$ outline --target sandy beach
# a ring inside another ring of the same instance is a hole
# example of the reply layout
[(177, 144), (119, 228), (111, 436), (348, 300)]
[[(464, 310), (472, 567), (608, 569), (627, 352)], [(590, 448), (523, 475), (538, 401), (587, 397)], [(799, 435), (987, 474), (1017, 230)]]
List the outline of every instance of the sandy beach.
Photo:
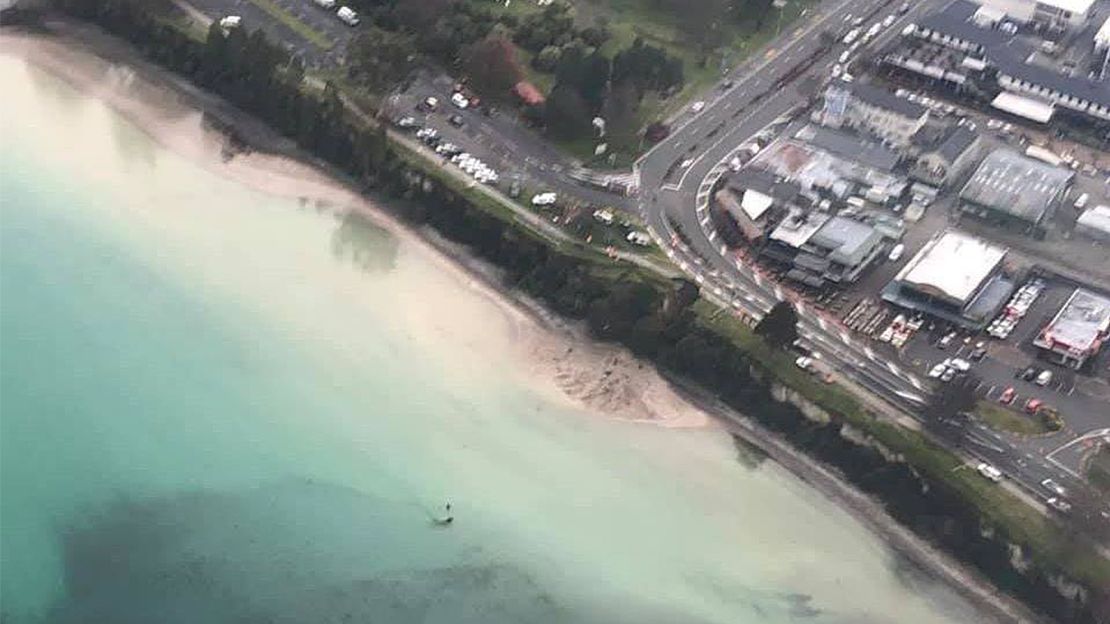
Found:
[[(588, 340), (582, 328), (549, 315), (534, 302), (500, 286), (496, 271), (439, 237), (410, 228), (370, 201), (348, 188), (321, 164), (255, 120), (214, 97), (140, 59), (128, 46), (84, 25), (62, 22), (52, 25), (54, 36), (5, 31), (0, 37), (0, 53), (21, 57), (108, 103), (162, 145), (226, 177), (266, 193), (308, 201), (338, 213), (356, 211), (423, 252), (469, 288), (496, 303), (510, 324), (523, 366), (543, 389), (571, 404), (608, 417), (672, 427), (720, 427), (742, 436), (767, 452), (769, 456), (841, 504), (924, 571), (943, 578), (978, 603), (996, 613), (998, 622), (1039, 621), (1028, 609), (994, 590), (989, 584), (945, 554), (939, 552), (887, 516), (880, 506), (742, 415), (724, 409), (709, 398), (693, 396), (674, 387), (649, 364), (637, 360), (626, 350)], [(225, 127), (233, 127), (253, 149), (243, 152), (207, 121), (206, 114)]]

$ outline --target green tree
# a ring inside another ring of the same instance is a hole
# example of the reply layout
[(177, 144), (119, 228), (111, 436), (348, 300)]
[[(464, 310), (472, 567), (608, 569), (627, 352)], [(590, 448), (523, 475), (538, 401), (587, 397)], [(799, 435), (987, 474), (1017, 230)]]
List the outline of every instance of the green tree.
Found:
[(481, 92), (494, 97), (505, 97), (514, 86), (523, 79), (523, 71), (517, 61), (513, 44), (507, 39), (501, 36), (491, 35), (470, 47), (466, 56), (465, 69), (472, 82), (473, 86)]
[(973, 375), (965, 375), (942, 385), (932, 394), (925, 410), (926, 415), (938, 421), (946, 421), (973, 410), (977, 400), (975, 389), (979, 382)]
[(412, 36), (401, 33), (387, 31), (367, 24), (351, 41), (347, 50), (348, 61), (347, 66), (348, 76), (359, 84), (372, 91), (385, 92), (406, 78), (415, 67), (417, 62), (417, 52)]
[(755, 333), (760, 336), (771, 346), (778, 348), (782, 348), (793, 343), (798, 338), (797, 326), (798, 318), (794, 308), (788, 301), (780, 301), (764, 316), (755, 329)]
[(544, 108), (544, 120), (548, 130), (553, 136), (563, 139), (572, 139), (580, 137), (586, 134), (590, 131), (591, 114), (584, 100), (573, 87), (563, 84), (556, 84), (549, 95)]

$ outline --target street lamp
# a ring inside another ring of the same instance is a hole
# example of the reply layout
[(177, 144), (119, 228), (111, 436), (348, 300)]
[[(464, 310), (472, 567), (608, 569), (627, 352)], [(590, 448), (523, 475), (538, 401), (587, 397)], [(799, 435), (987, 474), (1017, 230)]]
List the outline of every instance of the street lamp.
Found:
[(781, 25), (783, 14), (783, 10), (787, 3), (787, 0), (773, 0), (772, 6), (778, 9), (778, 17), (776, 27), (776, 32), (775, 36), (778, 37), (780, 33), (781, 29)]

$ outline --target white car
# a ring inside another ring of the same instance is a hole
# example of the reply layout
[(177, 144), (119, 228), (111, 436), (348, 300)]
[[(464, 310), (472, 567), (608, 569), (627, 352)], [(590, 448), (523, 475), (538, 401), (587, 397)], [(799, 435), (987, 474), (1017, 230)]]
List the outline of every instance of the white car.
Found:
[(904, 244), (900, 243), (893, 247), (888, 255), (888, 259), (891, 261), (895, 261), (899, 260), (902, 256), (904, 252), (905, 248)]
[(1050, 478), (1047, 478), (1042, 480), (1040, 484), (1047, 489), (1053, 492), (1059, 496), (1067, 496), (1067, 490), (1062, 486)]
[(895, 15), (891, 14), (886, 17), (882, 22), (884, 27), (888, 27), (892, 25), (897, 19)]
[(335, 8), (337, 3), (336, 0), (314, 0), (314, 4), (322, 8), (327, 9), (331, 9)]
[(937, 363), (928, 373), (928, 377), (936, 379), (941, 377), (947, 369), (947, 365), (944, 363)]
[(1080, 210), (1084, 208), (1087, 204), (1089, 200), (1089, 193), (1083, 193), (1078, 197), (1074, 203), (1075, 209)]
[(994, 482), (1000, 482), (1003, 476), (1002, 472), (992, 465), (982, 462), (977, 465), (976, 470), (984, 477)]
[(958, 371), (962, 372), (966, 372), (971, 369), (971, 364), (967, 361), (959, 358), (955, 358), (948, 362), (948, 365)]
[(547, 192), (535, 195), (531, 200), (532, 205), (537, 206), (547, 206), (554, 205), (557, 200), (557, 195), (553, 192)]
[(241, 16), (235, 15), (229, 15), (219, 19), (219, 25), (225, 32), (240, 27), (241, 23)]
[(338, 18), (349, 26), (353, 27), (358, 25), (360, 23), (360, 19), (355, 11), (346, 6), (341, 6), (338, 10), (336, 14)]
[(633, 231), (628, 233), (626, 240), (638, 246), (647, 246), (650, 244), (651, 240), (650, 236), (643, 232)]
[(460, 93), (456, 93), (452, 94), (451, 99), (452, 104), (461, 109), (466, 109), (469, 105), (469, 100), (464, 96)]
[(705, 101), (695, 101), (690, 108), (691, 112), (695, 114), (700, 113), (704, 109), (705, 105)]
[(614, 215), (612, 211), (608, 209), (598, 209), (593, 212), (594, 219), (606, 225), (611, 225), (614, 220)]
[(805, 356), (801, 356), (796, 359), (795, 363), (797, 367), (803, 370), (809, 370), (809, 367), (812, 365), (813, 359), (809, 357)]
[(1051, 371), (1047, 370), (1044, 370), (1039, 373), (1035, 379), (1035, 383), (1039, 386), (1045, 386), (1052, 381), (1053, 375)]

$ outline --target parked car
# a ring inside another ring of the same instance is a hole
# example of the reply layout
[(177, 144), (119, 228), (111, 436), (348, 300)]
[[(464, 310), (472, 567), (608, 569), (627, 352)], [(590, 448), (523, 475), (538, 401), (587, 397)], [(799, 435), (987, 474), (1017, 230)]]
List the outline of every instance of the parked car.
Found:
[(957, 336), (957, 332), (950, 332), (941, 338), (937, 343), (937, 347), (943, 350), (947, 348), (955, 339)]
[(1046, 502), (1050, 507), (1061, 513), (1069, 513), (1072, 507), (1070, 503), (1063, 499), (1058, 497), (1052, 497), (1046, 500)]
[(532, 205), (537, 206), (547, 206), (554, 205), (557, 200), (557, 195), (553, 192), (535, 194), (531, 200)]
[(1060, 496), (1067, 496), (1067, 490), (1062, 486), (1049, 477), (1039, 482), (1042, 486)]
[(940, 378), (942, 382), (949, 382), (954, 379), (957, 373), (956, 369), (950, 368), (946, 368)]
[(338, 10), (336, 16), (342, 21), (349, 26), (353, 27), (358, 25), (361, 22), (356, 11), (346, 6), (341, 6)]
[(969, 357), (972, 361), (979, 362), (985, 357), (986, 351), (985, 347), (977, 346), (971, 353)]
[(1034, 414), (1042, 407), (1043, 403), (1040, 399), (1034, 398), (1030, 398), (1025, 404), (1024, 408), (1027, 413)]
[(1074, 203), (1074, 207), (1078, 210), (1082, 210), (1087, 204), (1089, 200), (1089, 193), (1083, 193), (1078, 197)]
[(1050, 383), (1053, 377), (1053, 373), (1048, 370), (1043, 370), (1036, 376), (1035, 383), (1039, 386), (1045, 386)]
[(336, 0), (314, 0), (314, 4), (319, 7), (326, 9), (331, 9), (335, 8), (337, 3)]
[(408, 129), (415, 128), (418, 124), (415, 118), (411, 116), (402, 117), (396, 121), (396, 125), (400, 128), (404, 129)]
[(453, 115), (448, 118), (448, 123), (455, 127), (462, 127), (465, 123), (463, 119), (460, 115)]
[(1030, 381), (1036, 377), (1038, 373), (1038, 369), (1034, 366), (1029, 366), (1019, 373), (1020, 379), (1024, 381)]
[(899, 243), (895, 244), (888, 255), (888, 259), (891, 261), (895, 261), (899, 260), (902, 256), (905, 249), (905, 244)]
[(690, 106), (690, 111), (695, 114), (700, 113), (705, 107), (705, 101), (696, 101)]
[(948, 369), (947, 365), (943, 363), (938, 363), (928, 372), (928, 376), (935, 379), (941, 377)]
[(1016, 396), (1016, 390), (1012, 387), (1007, 387), (998, 398), (998, 402), (1002, 404), (1011, 404), (1014, 400)]
[(804, 356), (799, 356), (795, 361), (796, 366), (801, 369), (808, 371), (813, 361), (812, 357)]
[(976, 470), (984, 477), (994, 482), (1000, 482), (1003, 476), (1002, 472), (995, 467), (985, 462), (982, 462), (977, 465)]
[(439, 104), (438, 98), (434, 96), (427, 96), (422, 102), (417, 105), (417, 108), (421, 110), (433, 111), (437, 109)]

